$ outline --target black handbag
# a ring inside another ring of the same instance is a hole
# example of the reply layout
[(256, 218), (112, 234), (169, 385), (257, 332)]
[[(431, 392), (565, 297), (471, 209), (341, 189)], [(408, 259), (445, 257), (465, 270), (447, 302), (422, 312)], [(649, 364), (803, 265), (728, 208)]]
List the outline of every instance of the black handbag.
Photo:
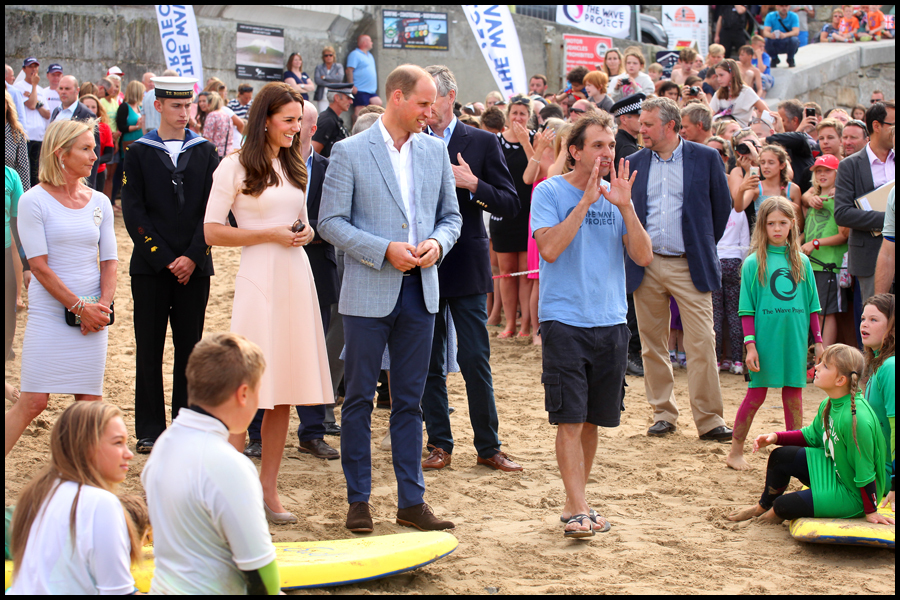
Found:
[[(80, 327), (81, 323), (81, 318), (79, 316), (65, 308), (64, 307), (65, 319), (67, 325), (75, 327)], [(86, 303), (95, 303), (99, 302), (99, 296), (84, 296), (78, 298)], [(106, 325), (113, 325), (115, 321), (114, 302), (111, 302), (109, 307), (111, 312), (109, 314), (110, 322)]]

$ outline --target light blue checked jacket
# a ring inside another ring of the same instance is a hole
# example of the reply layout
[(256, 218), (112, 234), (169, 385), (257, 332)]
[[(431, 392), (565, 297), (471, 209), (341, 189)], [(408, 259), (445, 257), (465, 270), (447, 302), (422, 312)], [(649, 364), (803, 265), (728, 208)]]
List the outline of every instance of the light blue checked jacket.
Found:
[[(323, 187), (319, 218), (319, 232), (322, 238), (345, 252), (344, 274), (338, 311), (343, 315), (380, 318), (390, 314), (398, 300), (403, 275), (384, 258), (390, 242), (408, 242), (409, 221), (380, 127), (376, 124), (364, 132), (335, 144), (332, 149)], [(423, 241), (429, 238), (437, 240), (446, 256), (460, 235), (462, 220), (458, 207), (454, 176), (446, 147), (440, 139), (417, 133), (412, 143), (413, 172), (415, 176), (416, 222), (418, 240)], [(428, 312), (438, 312), (439, 295), (437, 264), (422, 270), (424, 299)]]

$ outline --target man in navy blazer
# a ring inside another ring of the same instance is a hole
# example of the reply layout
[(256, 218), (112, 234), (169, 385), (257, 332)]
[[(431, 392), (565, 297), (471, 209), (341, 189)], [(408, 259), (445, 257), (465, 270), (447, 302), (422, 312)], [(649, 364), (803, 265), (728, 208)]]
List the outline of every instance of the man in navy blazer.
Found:
[(487, 330), (486, 294), (493, 290), (488, 241), (482, 216), (484, 211), (511, 218), (520, 211), (520, 202), (496, 135), (460, 123), (453, 112), (458, 87), (452, 72), (445, 66), (430, 66), (425, 69), (434, 77), (437, 95), (428, 124), (429, 134), (442, 140), (447, 146), (455, 178), (457, 198), (462, 219), (461, 235), (452, 250), (448, 252), (439, 268), (440, 300), (436, 316), (429, 369), (422, 404), (428, 436), (427, 445), (432, 454), (423, 463), (423, 470), (440, 469), (450, 464), (453, 447), (445, 374), (447, 338), (446, 308), (449, 307), (458, 336), (458, 360), (465, 382), (478, 462), (503, 471), (521, 471), (521, 467), (501, 452), (490, 364), (490, 344)]
[(674, 379), (667, 346), (670, 324), (669, 298), (674, 297), (679, 307), (684, 330), (690, 398), (694, 420), (702, 440), (729, 441), (733, 431), (725, 426), (716, 359), (711, 291), (721, 287), (721, 272), (716, 246), (724, 231), (731, 211), (731, 197), (718, 153), (712, 149), (680, 138), (681, 116), (677, 105), (669, 98), (656, 98), (643, 103), (639, 126), (645, 148), (629, 157), (631, 170), (638, 173), (631, 193), (635, 211), (653, 241), (654, 260), (644, 269), (626, 257), (627, 292), (633, 293), (642, 346), (647, 397), (654, 410), (654, 423), (647, 435), (665, 435), (674, 431), (678, 413), (674, 395)]

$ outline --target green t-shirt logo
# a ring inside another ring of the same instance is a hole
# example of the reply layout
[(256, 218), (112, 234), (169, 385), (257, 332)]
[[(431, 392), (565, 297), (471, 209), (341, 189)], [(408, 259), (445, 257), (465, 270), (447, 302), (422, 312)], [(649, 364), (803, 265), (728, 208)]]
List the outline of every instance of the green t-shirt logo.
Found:
[[(782, 301), (789, 301), (794, 299), (797, 293), (798, 285), (794, 280), (789, 269), (783, 267), (774, 271), (769, 282), (771, 292), (777, 298)], [(778, 283), (782, 279), (786, 279), (787, 283)]]

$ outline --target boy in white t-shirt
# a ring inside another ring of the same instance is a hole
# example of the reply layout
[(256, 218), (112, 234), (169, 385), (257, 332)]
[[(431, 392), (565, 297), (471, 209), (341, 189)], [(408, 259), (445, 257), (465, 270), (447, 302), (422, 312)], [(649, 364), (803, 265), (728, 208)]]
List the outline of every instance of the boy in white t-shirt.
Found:
[(264, 513), (262, 491), (256, 469), (250, 459), (235, 451), (228, 441), (228, 434), (244, 432), (256, 413), (260, 382), (266, 363), (259, 347), (236, 333), (218, 333), (204, 338), (194, 347), (186, 369), (189, 404), (158, 439), (141, 476), (147, 496), (154, 536), (155, 573), (150, 593), (178, 594), (279, 594), (279, 580), (274, 548)]

